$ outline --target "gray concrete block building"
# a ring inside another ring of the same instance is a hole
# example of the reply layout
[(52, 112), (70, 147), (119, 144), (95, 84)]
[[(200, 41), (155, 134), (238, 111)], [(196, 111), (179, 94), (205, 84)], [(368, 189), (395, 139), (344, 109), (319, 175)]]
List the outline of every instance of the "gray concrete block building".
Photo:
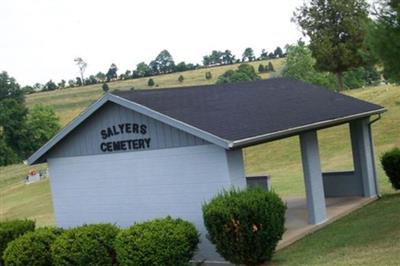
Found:
[[(202, 236), (197, 259), (221, 260), (206, 238), (206, 231), (203, 224), (201, 205), (222, 190), (233, 187), (242, 188), (247, 186), (242, 154), (242, 148), (292, 136), (299, 136), (300, 142), (308, 211), (308, 222), (312, 224), (323, 224), (327, 218), (325, 197), (375, 197), (378, 193), (371, 132), (371, 117), (386, 111), (383, 107), (315, 86), (288, 79), (270, 79), (251, 82), (182, 88), (114, 92), (106, 94), (86, 110), (28, 159), (29, 164), (48, 162), (52, 196), (56, 222), (59, 226), (69, 227), (87, 223), (110, 222), (125, 226), (141, 221), (169, 215), (185, 219), (195, 224)], [(354, 169), (345, 172), (321, 173), (317, 132), (321, 129), (335, 126), (349, 123), (354, 165)]]

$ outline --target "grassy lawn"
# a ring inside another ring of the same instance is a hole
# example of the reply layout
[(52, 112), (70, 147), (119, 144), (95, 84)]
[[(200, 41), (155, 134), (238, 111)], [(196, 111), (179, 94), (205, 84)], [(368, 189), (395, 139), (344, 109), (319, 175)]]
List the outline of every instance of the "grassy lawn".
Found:
[[(30, 185), (24, 185), (23, 180), (29, 171), (29, 167), (21, 164), (22, 165), (14, 165), (0, 168), (0, 221), (5, 219), (22, 218), (26, 217), (36, 220), (38, 225), (42, 226), (49, 225), (53, 225), (54, 221), (51, 196), (48, 180), (44, 180)], [(45, 169), (47, 166), (43, 164), (36, 167), (38, 170)]]
[(273, 265), (372, 265), (399, 265), (400, 257), (400, 194), (393, 194), (391, 195), (386, 195), (381, 199), (363, 208), (358, 210), (317, 232), (304, 238), (285, 249), (278, 252), (274, 258)]
[[(387, 180), (379, 163), (379, 158), (383, 152), (395, 146), (400, 146), (400, 86), (379, 86), (371, 88), (348, 91), (348, 95), (373, 102), (385, 106), (388, 110), (373, 127), (376, 157), (380, 189), (385, 196), (380, 200), (352, 214), (305, 238), (288, 248), (277, 253), (274, 264), (281, 265), (399, 265), (400, 253), (400, 230), (398, 226), (400, 219), (400, 194), (388, 195), (394, 192)], [(250, 175), (266, 174), (271, 175), (274, 190), (282, 196), (304, 196), (304, 189), (299, 143), (297, 136), (282, 140), (255, 146), (244, 150), (246, 173)], [(49, 184), (47, 180), (29, 185), (23, 185), (23, 179), (27, 174), (30, 167), (20, 164), (0, 168), (0, 220), (25, 217), (35, 219), (39, 227), (54, 224), (53, 212)], [(102, 95), (101, 84), (83, 87), (32, 94), (26, 100), (29, 107), (39, 103), (54, 106), (62, 125), (66, 124)], [(353, 169), (348, 125), (318, 131), (322, 166), (323, 171), (344, 170)], [(159, 87), (187, 86), (214, 83), (218, 75), (230, 68), (238, 66), (234, 65), (159, 76), (153, 78)], [(111, 82), (110, 89), (128, 89), (133, 86), (137, 89), (148, 89), (147, 78), (141, 79)], [(282, 67), (283, 60), (274, 60), (273, 63), (278, 72)], [(213, 80), (206, 80), (203, 75), (207, 71), (212, 71)], [(181, 73), (186, 78), (181, 84), (176, 80)], [(47, 164), (37, 165), (36, 169), (45, 169)], [(268, 78), (270, 74), (263, 74), (263, 78)], [(260, 62), (254, 62), (256, 69)]]

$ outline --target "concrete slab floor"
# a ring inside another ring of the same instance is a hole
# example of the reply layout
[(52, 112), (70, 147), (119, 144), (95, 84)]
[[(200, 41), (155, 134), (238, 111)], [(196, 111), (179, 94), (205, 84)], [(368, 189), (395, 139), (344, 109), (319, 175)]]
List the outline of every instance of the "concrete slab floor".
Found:
[(286, 230), (281, 241), (278, 244), (277, 250), (284, 248), (289, 245), (308, 234), (309, 234), (348, 214), (353, 211), (364, 206), (377, 198), (351, 197), (340, 197), (336, 198), (326, 198), (327, 216), (328, 216), (326, 222), (316, 225), (308, 224), (308, 214), (306, 200), (305, 198), (284, 198), (288, 208), (286, 214), (286, 219), (285, 226)]
[[(349, 197), (342, 197), (338, 198), (326, 198), (327, 213), (328, 217), (326, 222), (318, 225), (312, 225), (308, 224), (308, 216), (306, 200), (305, 198), (283, 198), (284, 202), (286, 202), (288, 208), (286, 214), (286, 219), (285, 226), (286, 230), (281, 241), (278, 243), (277, 250), (284, 248), (305, 236), (312, 233), (334, 221), (350, 213), (355, 210), (360, 208), (375, 200), (377, 198)], [(226, 262), (219, 262), (213, 263), (207, 262), (200, 265), (212, 266), (217, 265), (232, 265)]]

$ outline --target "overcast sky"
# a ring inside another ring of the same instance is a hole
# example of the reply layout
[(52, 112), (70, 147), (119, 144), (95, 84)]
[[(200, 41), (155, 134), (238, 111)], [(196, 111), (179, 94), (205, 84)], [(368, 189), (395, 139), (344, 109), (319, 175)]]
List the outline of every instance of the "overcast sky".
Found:
[(51, 79), (57, 82), (74, 78), (79, 74), (78, 69), (73, 60), (77, 57), (82, 57), (88, 64), (85, 75), (94, 74), (100, 71), (106, 72), (111, 63), (115, 63), (122, 72), (128, 69), (133, 70), (138, 62), (144, 61), (148, 63), (163, 49), (169, 50), (176, 62), (183, 61), (201, 64), (202, 55), (209, 54), (213, 49), (221, 50), (230, 49), (236, 56), (241, 55), (245, 47), (252, 47), (258, 55), (263, 47), (269, 51), (278, 46), (294, 43), (302, 36), (295, 24), (290, 21), (295, 8), (301, 4), (303, 0), (249, 0), (245, 1), (233, 0), (149, 0), (143, 1), (117, 0), (2, 0), (0, 20), (1, 29), (0, 48), (0, 71), (6, 71), (22, 85), (37, 83), (44, 83)]

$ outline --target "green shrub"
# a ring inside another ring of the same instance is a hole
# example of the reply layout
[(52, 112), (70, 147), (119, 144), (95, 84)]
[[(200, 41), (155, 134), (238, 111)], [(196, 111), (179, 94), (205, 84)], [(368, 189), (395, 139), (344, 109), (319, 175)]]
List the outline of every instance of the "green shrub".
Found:
[(30, 220), (8, 220), (10, 221), (0, 222), (0, 266), (2, 263), (2, 259), (3, 253), (7, 246), (9, 242), (10, 242), (29, 231), (33, 231), (35, 228), (35, 222)]
[(127, 229), (121, 231), (117, 237), (115, 243), (115, 247), (118, 261), (120, 265), (151, 266), (161, 265), (166, 266), (176, 266), (187, 265), (193, 256), (199, 242), (199, 236), (195, 227), (190, 223), (180, 219), (174, 219), (168, 217), (163, 219), (157, 219), (139, 224), (136, 224)]
[(259, 265), (271, 259), (278, 242), (282, 237), (284, 230), (285, 213), (286, 207), (278, 195), (273, 192), (265, 191), (259, 188), (255, 188), (240, 191), (238, 190), (226, 191), (216, 196), (210, 202), (203, 204), (203, 214), (204, 222), (209, 234), (209, 239), (216, 247), (219, 254), (227, 260), (235, 264), (254, 265)]
[(3, 255), (4, 261), (4, 266), (38, 266), (47, 265), (45, 266), (53, 265), (51, 258), (50, 246), (57, 237), (57, 236), (61, 234), (62, 230), (57, 228), (41, 228), (31, 232), (28, 232), (9, 243)]
[(153, 79), (151, 77), (148, 81), (148, 86), (152, 87), (153, 85), (154, 87), (155, 83)]
[(113, 248), (113, 243), (117, 234), (118, 234), (119, 230), (115, 225), (109, 224), (93, 224), (91, 225), (85, 225), (68, 230), (61, 234), (54, 242), (51, 247), (51, 254), (54, 265), (100, 265), (98, 266), (115, 265), (115, 252)]
[(394, 189), (399, 190), (400, 188), (400, 150), (399, 148), (395, 148), (385, 153), (384, 154), (381, 159), (381, 163), (386, 174), (388, 176), (391, 183)]
[(245, 81), (259, 80), (261, 78), (260, 77), (256, 72), (253, 66), (248, 64), (241, 64), (238, 68), (237, 70), (229, 70), (227, 71), (223, 74), (218, 77), (216, 84), (220, 84), (233, 83)]
[(109, 87), (107, 83), (105, 83), (107, 82), (103, 83), (102, 88), (103, 92), (105, 92), (105, 93), (109, 91)]

